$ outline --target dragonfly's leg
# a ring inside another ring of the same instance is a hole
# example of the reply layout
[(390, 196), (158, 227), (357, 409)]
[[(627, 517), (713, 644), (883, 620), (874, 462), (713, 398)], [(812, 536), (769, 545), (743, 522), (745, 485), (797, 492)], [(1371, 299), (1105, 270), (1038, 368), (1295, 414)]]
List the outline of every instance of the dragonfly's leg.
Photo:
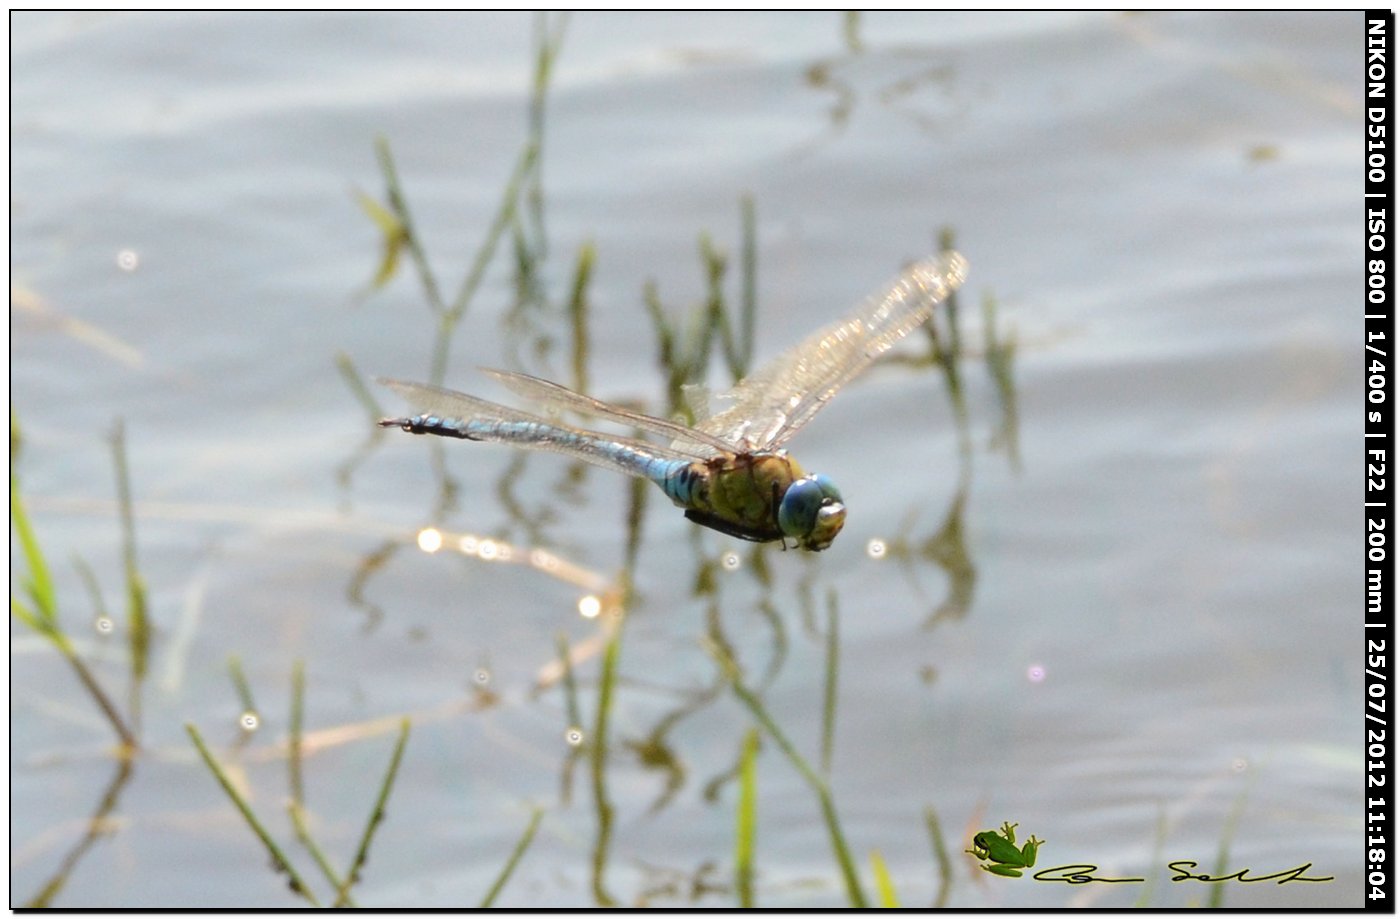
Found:
[(693, 509), (685, 509), (684, 516), (690, 521), (733, 537), (755, 542), (768, 542), (782, 537), (755, 533), (716, 516)]

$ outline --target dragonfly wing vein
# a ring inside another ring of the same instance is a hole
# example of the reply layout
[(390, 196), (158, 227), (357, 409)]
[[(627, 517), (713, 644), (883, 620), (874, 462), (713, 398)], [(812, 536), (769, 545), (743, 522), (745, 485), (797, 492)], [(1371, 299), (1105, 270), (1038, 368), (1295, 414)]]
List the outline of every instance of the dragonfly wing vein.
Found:
[(892, 346), (931, 317), (936, 306), (961, 285), (967, 274), (967, 263), (959, 253), (949, 252), (914, 263), (886, 288), (866, 299), (852, 314), (817, 331), (718, 397), (723, 409), (696, 426), (700, 430), (751, 451), (777, 448), (799, 430), (846, 384)]
[(667, 438), (673, 442), (696, 446), (691, 450), (698, 459), (733, 451), (734, 447), (717, 437), (676, 422), (628, 409), (587, 396), (550, 381), (522, 373), (483, 368), (483, 372), (495, 378), (517, 394), (544, 406), (594, 417), (637, 428)]

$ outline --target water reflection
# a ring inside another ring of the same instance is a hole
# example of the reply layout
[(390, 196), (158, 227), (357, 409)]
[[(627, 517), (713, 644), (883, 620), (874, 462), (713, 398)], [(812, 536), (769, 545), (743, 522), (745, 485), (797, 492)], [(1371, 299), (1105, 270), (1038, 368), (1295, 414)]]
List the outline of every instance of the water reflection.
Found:
[(847, 131), (859, 107), (871, 103), (895, 112), (917, 125), (920, 130), (936, 136), (945, 136), (969, 108), (965, 93), (959, 89), (957, 70), (937, 47), (909, 47), (876, 57), (867, 57), (860, 35), (860, 20), (858, 12), (844, 21), (845, 53), (819, 59), (806, 67), (803, 76), (806, 87), (831, 99), (827, 109), (827, 128), (822, 134), (802, 144), (797, 151), (798, 156), (805, 156), (836, 140)]
[(134, 775), (134, 757), (130, 755), (117, 755), (116, 760), (116, 769), (92, 815), (86, 820), (86, 828), (79, 840), (64, 854), (52, 876), (31, 899), (24, 903), (25, 908), (40, 909), (51, 907), (82, 860), (99, 840), (115, 834), (123, 825), (112, 817), (120, 800), (121, 793)]
[(972, 607), (977, 572), (967, 544), (964, 523), (968, 484), (965, 479), (960, 485), (939, 526), (927, 535), (920, 537), (913, 533), (920, 511), (914, 510), (906, 517), (896, 535), (887, 540), (886, 550), (888, 557), (900, 563), (917, 593), (927, 596), (917, 575), (921, 563), (928, 563), (942, 572), (947, 586), (944, 599), (937, 603), (923, 622), (923, 629), (930, 630), (945, 621), (954, 621), (964, 618)]

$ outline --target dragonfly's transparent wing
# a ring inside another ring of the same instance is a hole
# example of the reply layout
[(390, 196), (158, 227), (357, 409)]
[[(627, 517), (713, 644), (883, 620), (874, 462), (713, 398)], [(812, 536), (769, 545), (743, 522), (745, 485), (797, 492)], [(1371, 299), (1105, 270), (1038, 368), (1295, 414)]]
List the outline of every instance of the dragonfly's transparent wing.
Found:
[(640, 429), (666, 438), (683, 449), (701, 456), (709, 456), (733, 451), (733, 446), (716, 437), (679, 423), (634, 411), (581, 394), (555, 383), (523, 373), (482, 368), (483, 372), (493, 377), (517, 394), (542, 406), (599, 418)]
[(810, 420), (841, 388), (908, 333), (929, 319), (936, 305), (962, 284), (969, 268), (965, 259), (954, 251), (923, 259), (908, 268), (887, 288), (865, 300), (850, 316), (819, 330), (717, 398), (720, 411), (695, 426), (701, 431), (748, 451), (776, 449)]
[[(521, 447), (560, 453), (606, 468), (637, 476), (646, 474), (639, 467), (637, 457), (666, 461), (678, 460), (689, 463), (699, 457), (674, 448), (624, 437), (602, 434), (575, 427), (445, 388), (380, 377), (379, 382), (401, 394), (418, 413), (456, 420), (463, 423), (481, 422), (474, 430), (473, 439), (506, 443)], [(407, 419), (387, 419), (381, 424), (401, 424)]]
[(702, 382), (683, 384), (681, 388), (682, 398), (697, 427), (702, 426), (710, 418), (714, 411), (712, 395), (707, 384)]

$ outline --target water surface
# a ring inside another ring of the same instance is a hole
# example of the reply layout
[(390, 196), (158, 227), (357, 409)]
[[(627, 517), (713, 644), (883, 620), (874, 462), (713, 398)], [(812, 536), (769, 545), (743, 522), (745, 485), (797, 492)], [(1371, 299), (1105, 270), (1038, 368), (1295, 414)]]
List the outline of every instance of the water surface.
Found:
[[(878, 850), (904, 905), (1132, 905), (1206, 905), (1212, 889), (1167, 881), (1166, 861), (1185, 858), (1266, 873), (1309, 862), (1333, 883), (1226, 886), (1224, 905), (1357, 906), (1360, 793), (1356, 494), (1358, 90), (1359, 14), (880, 14), (849, 24), (838, 14), (584, 14), (569, 20), (547, 93), (537, 189), (488, 267), (449, 351), (446, 384), (502, 399), (473, 368), (508, 365), (571, 383), (575, 336), (565, 308), (580, 246), (593, 245), (585, 366), (592, 394), (664, 411), (668, 389), (644, 290), (683, 328), (708, 295), (700, 239), (727, 254), (726, 303), (741, 301), (742, 198), (754, 204), (758, 361), (840, 314), (951, 228), (973, 271), (960, 300), (962, 416), (924, 337), (850, 387), (789, 445), (804, 464), (839, 481), (851, 511), (845, 533), (820, 557), (751, 547), (693, 527), (654, 493), (642, 512), (600, 786), (565, 738), (573, 716), (551, 669), (561, 634), (577, 649), (577, 713), (592, 744), (604, 618), (578, 615), (587, 587), (527, 567), (417, 551), (423, 525), (551, 550), (608, 586), (629, 563), (629, 482), (487, 445), (448, 443), (440, 455), (457, 497), (442, 513), (433, 444), (390, 431), (363, 452), (374, 420), (335, 367), (341, 353), (363, 374), (427, 378), (436, 328), (407, 255), (390, 284), (370, 293), (382, 241), (354, 195), (385, 196), (374, 139), (386, 138), (443, 296), (454, 296), (486, 234), (529, 133), (534, 20), (521, 14), (28, 14), (12, 19), (12, 403), (25, 433), (17, 474), (55, 574), (64, 621), (115, 697), (125, 702), (125, 642), (100, 636), (73, 555), (91, 563), (113, 614), (122, 611), (120, 536), (106, 431), (125, 420), (141, 568), (156, 629), (135, 760), (101, 837), (66, 866), (117, 771), (110, 729), (51, 647), (12, 624), (12, 888), (18, 905), (66, 870), (56, 906), (291, 906), (299, 904), (193, 750), (182, 725), (196, 724), (322, 897), (328, 888), (286, 824), (288, 711), (293, 663), (306, 666), (306, 802), (316, 836), (337, 868), (348, 866), (388, 762), (399, 715), (414, 721), (400, 774), (355, 899), (368, 907), (478, 904), (537, 806), (545, 816), (498, 905), (734, 904), (734, 765), (753, 718), (704, 646), (722, 636), (792, 744), (820, 770), (827, 618), (838, 611), (840, 660), (829, 774), (834, 805), (868, 896)], [(800, 908), (848, 902), (815, 797), (770, 737), (758, 757), (757, 904)], [(1045, 840), (1039, 865), (1087, 862), (1148, 884), (1073, 887), (986, 875), (960, 850), (1003, 820)], [(997, 333), (1016, 342), (1008, 391), (990, 372), (982, 304), (991, 297)], [(263, 727), (241, 740), (229, 656), (241, 660)], [(924, 812), (931, 807), (951, 862), (941, 874)], [(522, 252), (541, 305), (521, 310)]]

